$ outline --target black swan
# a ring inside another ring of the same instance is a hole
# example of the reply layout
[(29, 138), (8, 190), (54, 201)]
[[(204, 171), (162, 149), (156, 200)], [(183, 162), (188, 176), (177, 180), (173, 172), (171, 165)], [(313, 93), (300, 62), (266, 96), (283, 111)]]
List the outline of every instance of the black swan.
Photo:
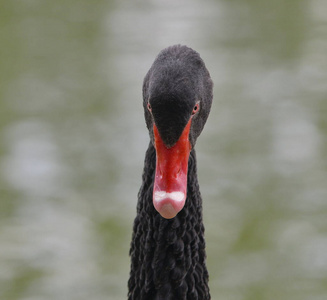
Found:
[(130, 253), (131, 259), (128, 300), (205, 300), (210, 299), (208, 283), (208, 273), (205, 263), (206, 256), (205, 251), (204, 228), (202, 217), (202, 202), (197, 178), (196, 159), (194, 147), (197, 138), (201, 132), (207, 119), (212, 104), (212, 81), (203, 61), (197, 52), (185, 46), (175, 45), (162, 50), (157, 57), (145, 77), (143, 85), (143, 103), (146, 123), (150, 136), (150, 143), (146, 152), (141, 188), (138, 195), (137, 214), (134, 223)]

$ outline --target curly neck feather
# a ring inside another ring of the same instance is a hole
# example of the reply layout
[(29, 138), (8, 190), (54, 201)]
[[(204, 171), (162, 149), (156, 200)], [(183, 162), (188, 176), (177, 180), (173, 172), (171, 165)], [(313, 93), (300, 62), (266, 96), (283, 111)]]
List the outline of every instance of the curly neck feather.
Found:
[(135, 219), (130, 252), (131, 260), (131, 270), (128, 285), (129, 289), (128, 300), (209, 300), (208, 274), (205, 262), (205, 252), (204, 229), (202, 218), (202, 202), (197, 179), (196, 160), (195, 151), (191, 150), (188, 166), (188, 182), (186, 203), (182, 211), (174, 219), (163, 219), (153, 206), (152, 199), (153, 185), (156, 161), (156, 152), (151, 142), (146, 153), (144, 169), (142, 177), (143, 181), (138, 196), (137, 215)]

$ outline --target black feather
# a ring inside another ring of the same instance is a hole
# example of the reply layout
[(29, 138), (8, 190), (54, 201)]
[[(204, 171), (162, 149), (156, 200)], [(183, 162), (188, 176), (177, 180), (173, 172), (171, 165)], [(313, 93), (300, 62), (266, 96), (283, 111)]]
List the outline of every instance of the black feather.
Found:
[[(197, 52), (185, 46), (176, 45), (165, 49), (161, 51), (144, 79), (143, 90), (143, 101), (146, 123), (150, 133), (151, 140), (146, 153), (142, 178), (142, 185), (138, 194), (137, 215), (134, 222), (133, 233), (130, 251), (131, 261), (130, 278), (128, 282), (128, 300), (209, 300), (208, 274), (205, 262), (206, 256), (205, 250), (204, 229), (202, 218), (202, 202), (197, 178), (196, 159), (194, 147), (196, 139), (201, 132), (209, 114), (212, 100), (212, 82), (204, 63)], [(189, 138), (192, 149), (189, 156), (187, 182), (187, 196), (184, 207), (173, 219), (165, 219), (156, 211), (153, 205), (153, 188), (156, 164), (156, 152), (154, 147), (153, 124), (157, 126), (161, 137), (167, 147), (173, 146), (179, 138), (192, 113), (195, 103), (199, 103), (199, 110), (192, 118), (191, 128)], [(151, 112), (147, 109), (151, 105)]]
[(135, 220), (130, 252), (131, 260), (131, 270), (128, 285), (129, 289), (128, 300), (148, 300), (159, 299), (184, 300), (188, 299), (201, 300), (210, 299), (208, 283), (208, 274), (205, 262), (206, 256), (205, 252), (204, 229), (202, 218), (202, 201), (198, 186), (195, 151), (191, 150), (188, 166), (188, 194), (184, 208), (175, 218), (168, 220), (162, 217), (153, 207), (152, 200), (153, 183), (155, 170), (156, 154), (154, 147), (150, 144), (146, 154), (143, 176), (143, 183), (138, 196), (138, 214)]

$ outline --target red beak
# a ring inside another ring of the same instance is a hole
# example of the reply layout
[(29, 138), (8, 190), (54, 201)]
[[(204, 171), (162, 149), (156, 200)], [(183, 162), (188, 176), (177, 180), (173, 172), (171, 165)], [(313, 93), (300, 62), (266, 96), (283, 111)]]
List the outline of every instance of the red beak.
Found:
[(191, 125), (191, 119), (190, 119), (177, 142), (173, 147), (169, 148), (165, 145), (160, 136), (156, 125), (153, 126), (156, 154), (156, 169), (153, 193), (153, 202), (155, 209), (159, 212), (161, 216), (167, 219), (170, 219), (176, 216), (177, 214), (184, 206), (187, 194), (187, 181), (188, 161), (191, 148), (189, 140), (189, 133)]

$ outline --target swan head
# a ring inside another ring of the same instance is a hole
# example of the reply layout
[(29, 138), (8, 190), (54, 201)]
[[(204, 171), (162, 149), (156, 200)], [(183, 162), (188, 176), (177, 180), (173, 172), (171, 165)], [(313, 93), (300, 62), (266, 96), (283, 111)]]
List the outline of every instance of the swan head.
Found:
[(157, 57), (145, 77), (143, 85), (143, 102), (145, 117), (151, 140), (156, 150), (156, 171), (153, 194), (153, 205), (163, 218), (173, 218), (184, 206), (187, 195), (187, 178), (188, 160), (190, 152), (194, 147), (197, 139), (205, 124), (210, 111), (212, 100), (212, 81), (203, 61), (197, 52), (185, 46), (175, 45), (162, 50)]

